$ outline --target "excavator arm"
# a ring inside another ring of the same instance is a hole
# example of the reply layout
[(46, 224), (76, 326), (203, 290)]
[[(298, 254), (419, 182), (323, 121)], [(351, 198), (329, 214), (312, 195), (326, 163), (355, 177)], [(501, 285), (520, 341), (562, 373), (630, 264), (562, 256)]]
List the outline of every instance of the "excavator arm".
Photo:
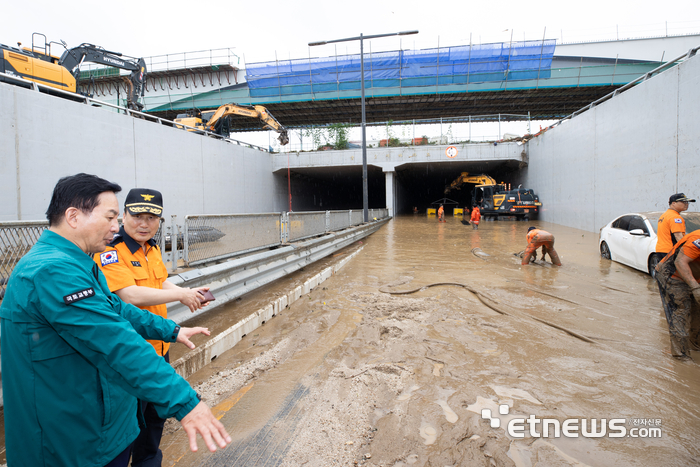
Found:
[(123, 59), (121, 53), (108, 51), (100, 47), (90, 44), (84, 43), (77, 47), (66, 50), (59, 59), (58, 64), (64, 67), (78, 80), (82, 63), (87, 62), (97, 63), (131, 71), (131, 73), (127, 80), (127, 105), (129, 109), (141, 111), (144, 107), (143, 103), (139, 102), (145, 93), (146, 65), (143, 58), (137, 59)]
[(459, 177), (452, 182), (449, 186), (445, 188), (444, 193), (446, 194), (453, 189), (460, 189), (462, 184), (469, 183), (479, 185), (496, 185), (496, 181), (491, 177), (485, 174), (471, 175), (467, 172), (462, 172)]
[(231, 115), (245, 116), (258, 119), (263, 122), (263, 128), (273, 130), (279, 133), (278, 139), (282, 145), (286, 145), (289, 141), (287, 129), (276, 120), (267, 110), (264, 106), (257, 105), (253, 106), (248, 106), (233, 104), (229, 104), (219, 107), (206, 124), (206, 130), (220, 134), (222, 133), (222, 124), (225, 118)]

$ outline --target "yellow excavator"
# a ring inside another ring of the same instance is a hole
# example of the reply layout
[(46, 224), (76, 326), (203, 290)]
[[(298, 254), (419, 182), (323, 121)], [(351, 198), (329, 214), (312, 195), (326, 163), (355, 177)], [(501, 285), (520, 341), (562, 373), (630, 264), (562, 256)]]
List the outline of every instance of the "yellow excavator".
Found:
[[(73, 48), (67, 48), (65, 43), (48, 42), (43, 34), (33, 32), (31, 49), (18, 44), (16, 48), (0, 44), (0, 72), (16, 77), (35, 82), (53, 88), (78, 94), (78, 83), (80, 76), (80, 68), (83, 63), (90, 62), (131, 71), (130, 77), (124, 77), (127, 88), (127, 105), (129, 109), (141, 111), (144, 106), (142, 100), (144, 95), (147, 71), (144, 59), (127, 57), (118, 52), (108, 51), (101, 47), (86, 43)], [(62, 46), (66, 49), (60, 58), (51, 54), (51, 44)], [(17, 80), (8, 79), (0, 76), (0, 82), (8, 81), (14, 84), (18, 84)], [(40, 41), (35, 38), (43, 38), (43, 47)]]
[(467, 172), (462, 172), (459, 177), (452, 182), (449, 187), (445, 188), (445, 194), (446, 194), (453, 189), (460, 189), (462, 185), (467, 183), (479, 185), (497, 185), (496, 181), (491, 177), (485, 174), (471, 175)]
[(197, 111), (196, 114), (179, 114), (174, 121), (177, 128), (186, 128), (182, 125), (188, 126), (187, 131), (206, 131), (215, 133), (221, 135), (227, 136), (231, 131), (227, 117), (235, 115), (256, 118), (260, 120), (263, 124), (263, 129), (268, 129), (276, 131), (279, 135), (278, 139), (281, 145), (285, 145), (289, 143), (288, 133), (286, 128), (282, 125), (269, 113), (265, 107), (260, 105), (248, 106), (231, 103), (223, 105), (214, 111), (210, 112), (203, 112)]
[(475, 184), (472, 194), (472, 203), (480, 206), (481, 214), (486, 217), (513, 216), (517, 218), (528, 218), (536, 214), (540, 211), (542, 204), (539, 200), (538, 196), (534, 194), (533, 190), (519, 187), (510, 191), (505, 183), (496, 183), (495, 179), (485, 174), (471, 175), (467, 172), (463, 172), (444, 190), (445, 194), (454, 189), (460, 190), (463, 184)]

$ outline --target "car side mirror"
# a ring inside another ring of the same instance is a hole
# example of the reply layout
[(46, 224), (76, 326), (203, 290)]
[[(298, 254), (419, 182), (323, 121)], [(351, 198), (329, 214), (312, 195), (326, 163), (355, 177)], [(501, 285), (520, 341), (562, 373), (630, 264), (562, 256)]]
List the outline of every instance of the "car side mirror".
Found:
[(629, 234), (635, 236), (648, 236), (648, 234), (641, 229), (634, 229), (629, 232)]

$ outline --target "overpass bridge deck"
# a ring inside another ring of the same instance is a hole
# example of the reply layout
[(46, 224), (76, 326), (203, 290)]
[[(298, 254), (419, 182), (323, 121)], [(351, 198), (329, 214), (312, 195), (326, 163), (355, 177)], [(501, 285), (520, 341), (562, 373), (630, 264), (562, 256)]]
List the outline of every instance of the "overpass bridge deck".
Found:
[[(612, 64), (590, 67), (572, 67), (552, 69), (549, 78), (516, 79), (493, 82), (439, 83), (435, 85), (379, 87), (367, 87), (366, 92), (366, 122), (381, 121), (493, 114), (530, 114), (532, 118), (552, 119), (566, 116), (659, 66), (659, 61), (631, 64)], [(361, 122), (361, 117), (359, 81), (356, 89), (337, 89), (333, 91), (290, 93), (254, 97), (246, 83), (192, 95), (170, 102), (167, 96), (155, 97), (146, 100), (148, 112), (169, 119), (192, 108), (211, 109), (230, 102), (248, 105), (265, 105), (283, 125), (290, 127), (297, 127), (342, 122)], [(233, 119), (232, 126), (238, 131), (259, 130), (257, 123), (241, 118)]]

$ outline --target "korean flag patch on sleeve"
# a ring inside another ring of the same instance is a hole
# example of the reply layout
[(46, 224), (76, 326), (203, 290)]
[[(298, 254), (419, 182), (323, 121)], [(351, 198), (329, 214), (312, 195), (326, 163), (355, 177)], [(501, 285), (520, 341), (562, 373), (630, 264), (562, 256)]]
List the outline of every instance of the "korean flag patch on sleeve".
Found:
[(699, 249), (700, 249), (700, 239), (696, 239), (691, 243)]
[(683, 223), (683, 219), (679, 218), (675, 218), (677, 219), (674, 219), (675, 223)]
[(100, 261), (102, 266), (118, 262), (118, 256), (117, 251), (107, 251), (100, 254)]

